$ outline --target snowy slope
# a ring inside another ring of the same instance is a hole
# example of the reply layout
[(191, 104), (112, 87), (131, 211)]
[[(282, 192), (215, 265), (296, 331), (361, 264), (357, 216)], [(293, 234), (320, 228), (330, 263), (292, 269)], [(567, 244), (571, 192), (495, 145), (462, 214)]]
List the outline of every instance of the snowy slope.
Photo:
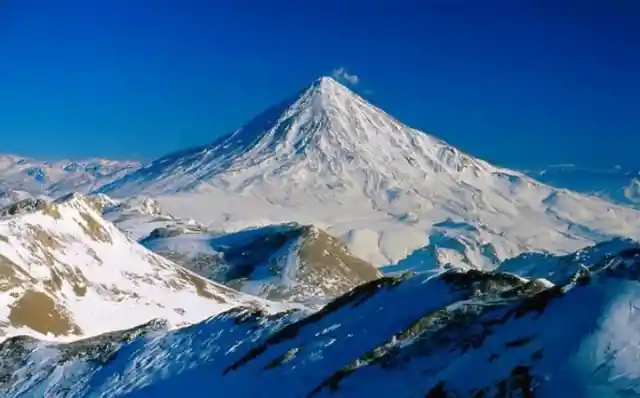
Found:
[(378, 278), (383, 276), (373, 265), (353, 256), (338, 239), (315, 227), (291, 223), (250, 229), (232, 233), (216, 233), (196, 228), (175, 226), (156, 229), (140, 243), (149, 249), (207, 278), (246, 293), (273, 300), (299, 302), (311, 307), (316, 307), (362, 283)]
[(204, 277), (249, 294), (277, 301), (294, 301), (310, 307), (317, 307), (359, 284), (381, 276), (380, 272), (372, 265), (352, 255), (340, 240), (313, 226), (292, 223), (278, 224), (232, 232), (208, 229), (192, 220), (186, 220), (175, 217), (163, 209), (156, 200), (146, 197), (133, 197), (118, 203), (104, 194), (99, 194), (91, 198), (106, 204), (103, 208), (103, 216), (112, 222), (128, 236), (154, 252)]
[(193, 220), (189, 219), (181, 219), (174, 216), (162, 208), (156, 200), (145, 196), (135, 196), (122, 201), (116, 201), (104, 194), (98, 194), (91, 197), (99, 198), (107, 204), (103, 208), (103, 217), (113, 223), (130, 238), (138, 241), (146, 237), (156, 229), (169, 227), (196, 230), (204, 230), (204, 228)]
[(0, 192), (15, 190), (20, 190), (28, 192), (33, 195), (42, 194), (56, 197), (73, 192), (88, 193), (107, 183), (119, 178), (140, 167), (140, 163), (132, 161), (118, 161), (102, 159), (90, 159), (78, 161), (63, 160), (61, 161), (49, 162), (11, 155), (0, 155)]
[(91, 340), (59, 346), (16, 338), (0, 345), (2, 360), (0, 390), (5, 397), (135, 397), (182, 396), (187, 390), (190, 397), (228, 396), (265, 397), (381, 396), (386, 397), (634, 397), (640, 393), (640, 373), (637, 366), (640, 344), (640, 281), (640, 245), (629, 241), (622, 251), (609, 253), (607, 257), (560, 286), (541, 280), (529, 281), (511, 274), (453, 270), (435, 277), (420, 275), (383, 279), (360, 286), (307, 318), (293, 311), (273, 316), (240, 307), (188, 328), (166, 333), (157, 323)]
[(530, 176), (550, 185), (604, 198), (619, 204), (636, 208), (640, 208), (640, 170), (626, 170), (618, 167), (602, 170), (581, 168), (574, 165), (557, 165), (538, 170), (533, 170), (525, 172)]
[(492, 269), (502, 260), (529, 251), (567, 253), (596, 242), (620, 236), (640, 238), (640, 212), (593, 197), (589, 197), (544, 185), (519, 172), (496, 167), (466, 154), (438, 139), (403, 124), (330, 78), (321, 78), (299, 94), (266, 111), (238, 130), (206, 146), (170, 154), (104, 187), (100, 191), (116, 197), (143, 194), (155, 196), (162, 206), (177, 217), (192, 218), (215, 230), (234, 230), (252, 226), (294, 221), (315, 225), (342, 239), (354, 254), (377, 265), (393, 264), (413, 253), (412, 261), (404, 267), (434, 268), (449, 265)]
[(71, 339), (135, 326), (155, 318), (165, 318), (175, 326), (198, 321), (237, 305), (265, 307), (272, 305), (265, 301), (242, 294), (202, 278), (151, 252), (123, 235), (115, 226), (101, 218), (95, 202), (79, 195), (71, 195), (52, 203), (31, 198), (0, 210), (0, 336), (25, 334), (49, 338)]

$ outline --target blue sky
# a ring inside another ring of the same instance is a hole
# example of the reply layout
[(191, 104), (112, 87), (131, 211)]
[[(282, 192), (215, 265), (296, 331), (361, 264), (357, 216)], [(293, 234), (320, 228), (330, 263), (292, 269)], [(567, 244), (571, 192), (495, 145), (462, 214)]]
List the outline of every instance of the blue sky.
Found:
[(359, 78), (354, 90), (409, 125), (425, 130), (479, 157), (511, 167), (533, 167), (549, 163), (575, 163), (596, 168), (616, 165), (640, 168), (640, 3), (636, 1), (474, 1), (452, 0), (422, 1), (346, 1), (302, 2), (297, 1), (129, 0), (5, 0), (0, 6), (0, 151), (50, 159), (95, 156), (149, 160), (171, 151), (208, 142), (246, 122), (257, 113), (311, 83), (316, 78), (342, 67)]

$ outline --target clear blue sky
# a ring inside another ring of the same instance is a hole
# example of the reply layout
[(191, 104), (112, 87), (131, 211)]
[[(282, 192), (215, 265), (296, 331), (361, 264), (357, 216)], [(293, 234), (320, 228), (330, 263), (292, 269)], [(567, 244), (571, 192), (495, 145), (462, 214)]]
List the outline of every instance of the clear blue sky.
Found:
[(177, 149), (206, 143), (246, 122), (250, 117), (340, 66), (360, 77), (354, 89), (407, 124), (428, 131), (477, 156), (512, 167), (531, 167), (548, 163), (572, 163), (599, 168), (616, 164), (640, 168), (640, 1), (572, 1), (354, 0), (350, 1), (136, 0), (3, 0), (0, 9), (0, 151), (47, 158), (98, 156), (149, 160)]

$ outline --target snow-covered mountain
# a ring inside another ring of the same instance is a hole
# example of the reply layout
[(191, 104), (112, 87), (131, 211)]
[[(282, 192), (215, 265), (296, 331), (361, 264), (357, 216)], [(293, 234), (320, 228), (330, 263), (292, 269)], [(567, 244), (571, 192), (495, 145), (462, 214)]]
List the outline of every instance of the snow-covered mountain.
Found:
[(364, 397), (624, 397), (640, 395), (640, 372), (637, 365), (640, 343), (640, 280), (640, 245), (629, 241), (620, 252), (612, 252), (595, 263), (575, 264), (579, 269), (573, 278), (555, 286), (546, 280), (527, 280), (511, 274), (452, 270), (435, 277), (421, 275), (383, 278), (360, 286), (313, 314), (302, 318), (296, 311), (272, 315), (239, 307), (188, 328), (166, 332), (158, 321), (130, 330), (64, 345), (45, 344), (29, 339), (14, 338), (1, 344), (0, 391), (4, 397), (126, 397), (182, 396), (187, 390), (190, 397), (226, 396), (230, 394), (243, 397)]
[(626, 170), (620, 167), (608, 169), (593, 169), (583, 168), (573, 165), (555, 165), (539, 170), (532, 170), (525, 172), (536, 179), (556, 187), (569, 189), (578, 192), (598, 196), (619, 204), (640, 209), (640, 170)]
[(119, 197), (142, 193), (157, 195), (205, 188), (207, 183), (235, 192), (261, 189), (276, 197), (302, 191), (314, 197), (323, 192), (332, 197), (351, 188), (366, 188), (373, 200), (382, 198), (385, 203), (389, 197), (376, 198), (375, 195), (388, 194), (399, 181), (420, 179), (427, 182), (431, 179), (443, 177), (454, 172), (473, 176), (496, 170), (492, 166), (463, 154), (439, 140), (403, 125), (332, 79), (325, 77), (318, 80), (300, 94), (266, 111), (238, 130), (204, 147), (175, 153), (162, 158), (119, 180), (105, 186), (101, 191)]
[[(52, 164), (0, 156), (0, 395), (7, 397), (95, 397), (205, 396), (378, 396), (477, 397), (634, 396), (639, 394), (640, 318), (635, 308), (640, 305), (640, 244), (625, 237), (640, 239), (640, 211), (633, 209), (634, 185), (626, 185), (619, 197), (608, 179), (606, 189), (552, 179), (547, 172), (538, 174), (548, 185), (520, 172), (497, 167), (457, 150), (443, 141), (406, 126), (330, 78), (321, 78), (298, 94), (263, 113), (238, 130), (206, 146), (170, 154), (146, 166), (102, 161)], [(51, 197), (74, 190), (93, 193), (89, 198), (75, 194), (53, 201)], [(388, 271), (430, 271), (382, 276), (372, 263)], [(340, 295), (313, 313), (300, 304), (321, 304)]]
[(135, 326), (155, 318), (166, 319), (176, 326), (199, 321), (211, 315), (239, 305), (270, 309), (271, 303), (245, 295), (205, 279), (155, 254), (124, 235), (113, 225), (101, 217), (98, 203), (79, 195), (70, 195), (54, 202), (35, 199), (24, 199), (0, 210), (0, 334), (2, 338), (18, 334), (24, 334), (52, 339), (72, 339)]
[(353, 256), (338, 239), (317, 228), (290, 223), (257, 228), (252, 228), (233, 233), (215, 233), (197, 228), (181, 226), (159, 228), (139, 242), (149, 249), (207, 278), (246, 293), (277, 301), (292, 301), (302, 303), (310, 307), (317, 307), (361, 284), (383, 276), (373, 265)]
[(141, 163), (133, 161), (118, 161), (102, 159), (90, 159), (78, 161), (63, 160), (61, 161), (49, 162), (11, 155), (0, 155), (0, 193), (8, 191), (26, 191), (33, 195), (47, 195), (53, 197), (58, 197), (73, 192), (88, 193), (139, 168)]
[(502, 260), (528, 251), (568, 253), (596, 242), (620, 236), (640, 238), (640, 212), (605, 201), (545, 185), (522, 173), (497, 167), (463, 153), (441, 140), (404, 125), (332, 79), (324, 77), (316, 81), (300, 93), (263, 113), (238, 130), (206, 146), (170, 154), (99, 189), (116, 198), (142, 194), (154, 196), (162, 206), (177, 217), (194, 219), (212, 229), (234, 230), (254, 226), (294, 221), (314, 225), (341, 239), (355, 255), (377, 265), (393, 264), (412, 255), (401, 267), (431, 268), (448, 264), (493, 269)]

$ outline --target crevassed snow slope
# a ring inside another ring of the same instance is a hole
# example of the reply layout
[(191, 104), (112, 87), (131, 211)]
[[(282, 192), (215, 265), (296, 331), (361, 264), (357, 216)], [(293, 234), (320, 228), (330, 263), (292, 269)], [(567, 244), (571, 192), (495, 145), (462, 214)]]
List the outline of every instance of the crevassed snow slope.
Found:
[(310, 316), (296, 318), (295, 312), (268, 316), (259, 312), (238, 308), (190, 327), (167, 333), (161, 330), (143, 337), (127, 336), (157, 329), (153, 325), (87, 342), (58, 346), (17, 339), (0, 344), (6, 378), (0, 379), (0, 392), (7, 397), (134, 397), (178, 396), (203, 397), (233, 395), (243, 397), (535, 397), (636, 397), (640, 392), (640, 371), (636, 363), (640, 350), (640, 281), (640, 245), (629, 241), (624, 247), (560, 286), (541, 280), (530, 281), (512, 274), (453, 270), (434, 277), (419, 275), (396, 278), (388, 277), (362, 285)]
[(588, 197), (542, 184), (519, 172), (499, 168), (461, 152), (441, 140), (404, 125), (337, 82), (325, 76), (296, 96), (266, 111), (241, 128), (207, 146), (170, 154), (102, 188), (101, 192), (120, 197), (141, 193), (158, 196), (158, 202), (177, 217), (193, 218), (211, 228), (232, 230), (250, 226), (292, 221), (315, 225), (342, 239), (354, 254), (377, 265), (395, 263), (413, 253), (415, 249), (426, 247), (426, 258), (418, 251), (411, 266), (432, 267), (448, 265), (493, 268), (503, 259), (528, 251), (570, 252), (595, 242), (619, 236), (640, 237), (640, 212), (593, 197)]
[(151, 252), (128, 238), (109, 222), (103, 219), (90, 199), (77, 195), (71, 195), (53, 203), (31, 199), (0, 210), (0, 320), (0, 337), (25, 334), (47, 338), (72, 339), (135, 326), (155, 318), (165, 318), (175, 326), (198, 321), (237, 305), (270, 308), (273, 304), (238, 292), (205, 279)]

